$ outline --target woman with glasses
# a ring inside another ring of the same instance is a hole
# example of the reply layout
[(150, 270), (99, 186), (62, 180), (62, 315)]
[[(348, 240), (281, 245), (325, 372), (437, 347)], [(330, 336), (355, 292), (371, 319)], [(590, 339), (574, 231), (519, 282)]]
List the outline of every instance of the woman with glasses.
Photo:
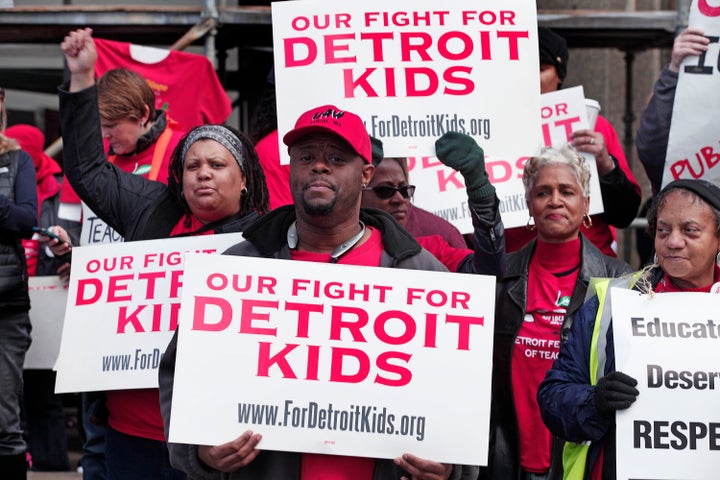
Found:
[[(452, 132), (438, 139), (438, 157), (444, 162), (457, 157), (467, 161), (469, 168), (461, 170), (466, 179), (484, 175), (483, 182), (484, 192), (478, 197), (470, 200), (469, 204), (473, 214), (475, 251), (452, 247), (441, 235), (417, 236), (416, 240), (446, 266), (449, 271), (493, 275), (501, 275), (504, 259), (504, 243), (503, 228), (498, 209), (499, 202), (485, 172), (483, 151), (470, 136)], [(391, 215), (404, 227), (407, 220), (416, 187), (408, 182), (408, 171), (406, 159), (393, 157), (383, 158), (381, 141), (373, 138), (373, 162), (375, 166), (375, 172), (371, 181), (363, 192), (362, 207), (384, 210)], [(454, 168), (456, 165), (445, 163)]]
[(605, 255), (579, 232), (582, 225), (589, 227), (590, 170), (585, 158), (568, 145), (561, 148), (544, 148), (539, 155), (529, 158), (524, 167), (523, 182), (529, 214), (528, 226), (537, 232), (537, 237), (521, 249), (508, 255), (505, 276), (496, 289), (496, 299), (489, 464), (481, 473), (480, 479), (497, 479), (542, 480), (562, 478), (562, 467), (558, 462), (562, 449), (562, 443), (553, 437), (543, 423), (536, 398), (539, 385), (558, 354), (561, 342), (566, 341), (574, 317), (584, 300), (590, 279), (594, 277), (616, 277), (631, 271), (630, 266), (619, 260)]

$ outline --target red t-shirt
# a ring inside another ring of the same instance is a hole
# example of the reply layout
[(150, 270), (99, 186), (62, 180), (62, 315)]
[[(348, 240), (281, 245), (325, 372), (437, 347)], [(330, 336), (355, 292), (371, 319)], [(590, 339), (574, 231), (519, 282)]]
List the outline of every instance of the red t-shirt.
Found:
[(221, 124), (225, 122), (232, 110), (230, 100), (219, 80), (212, 64), (205, 56), (168, 49), (166, 58), (154, 63), (146, 63), (132, 57), (130, 43), (94, 38), (98, 56), (95, 66), (96, 78), (114, 68), (127, 68), (143, 76), (151, 87), (156, 97), (156, 108), (161, 109), (167, 103), (167, 114), (179, 123), (182, 130), (188, 131), (197, 125), (210, 124)]
[(551, 244), (539, 241), (529, 265), (526, 313), (521, 327), (515, 341), (512, 358), (512, 384), (519, 429), (521, 465), (526, 471), (541, 474), (549, 470), (551, 459), (552, 437), (542, 420), (536, 398), (538, 388), (559, 353), (561, 328), (573, 292), (580, 265), (580, 238), (573, 241), (560, 244)]
[[(300, 480), (366, 480), (371, 479), (374, 471), (375, 460), (371, 458), (304, 453), (301, 460), (301, 475)], [(337, 264), (356, 265), (378, 267), (383, 249), (381, 233), (373, 228), (368, 226), (371, 235), (368, 240), (352, 249), (338, 259)], [(293, 260), (299, 260), (323, 263), (330, 263), (330, 254), (317, 253), (292, 250), (291, 255)]]
[(427, 236), (417, 237), (415, 238), (421, 246), (427, 250), (442, 263), (445, 265), (450, 272), (456, 272), (458, 267), (463, 260), (474, 253), (468, 249), (461, 249), (453, 247), (440, 235)]
[(280, 164), (281, 155), (278, 142), (278, 131), (274, 130), (258, 142), (255, 147), (261, 165), (264, 172), (269, 195), (270, 209), (275, 209), (281, 206), (294, 203), (292, 197), (289, 184), (289, 164)]

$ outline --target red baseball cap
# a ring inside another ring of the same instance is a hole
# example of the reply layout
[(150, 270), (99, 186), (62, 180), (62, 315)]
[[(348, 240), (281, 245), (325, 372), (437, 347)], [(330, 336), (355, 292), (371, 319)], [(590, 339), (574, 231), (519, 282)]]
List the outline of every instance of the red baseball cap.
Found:
[(284, 135), (283, 140), (284, 144), (290, 147), (303, 137), (312, 133), (331, 133), (339, 136), (349, 143), (356, 152), (368, 163), (372, 163), (372, 150), (369, 136), (362, 120), (359, 116), (350, 112), (341, 110), (332, 105), (324, 105), (305, 112), (298, 119), (293, 130)]

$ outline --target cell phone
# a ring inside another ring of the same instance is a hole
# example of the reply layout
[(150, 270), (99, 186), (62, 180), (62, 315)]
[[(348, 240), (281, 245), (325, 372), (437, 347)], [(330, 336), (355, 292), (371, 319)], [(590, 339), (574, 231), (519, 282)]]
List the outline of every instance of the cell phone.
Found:
[(49, 238), (58, 240), (59, 243), (64, 243), (66, 242), (57, 235), (50, 230), (46, 228), (37, 227), (33, 227), (33, 231), (43, 236), (49, 237)]

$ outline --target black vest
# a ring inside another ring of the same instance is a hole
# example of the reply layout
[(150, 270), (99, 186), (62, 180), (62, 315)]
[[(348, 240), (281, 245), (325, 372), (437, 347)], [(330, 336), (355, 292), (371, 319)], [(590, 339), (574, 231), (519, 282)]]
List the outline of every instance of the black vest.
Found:
[[(28, 280), (26, 261), (20, 237), (3, 232), (0, 236), (0, 308), (10, 308), (29, 309)], [(17, 176), (19, 151), (11, 151), (0, 155), (0, 195), (4, 195), (12, 202), (15, 197), (15, 184)]]

